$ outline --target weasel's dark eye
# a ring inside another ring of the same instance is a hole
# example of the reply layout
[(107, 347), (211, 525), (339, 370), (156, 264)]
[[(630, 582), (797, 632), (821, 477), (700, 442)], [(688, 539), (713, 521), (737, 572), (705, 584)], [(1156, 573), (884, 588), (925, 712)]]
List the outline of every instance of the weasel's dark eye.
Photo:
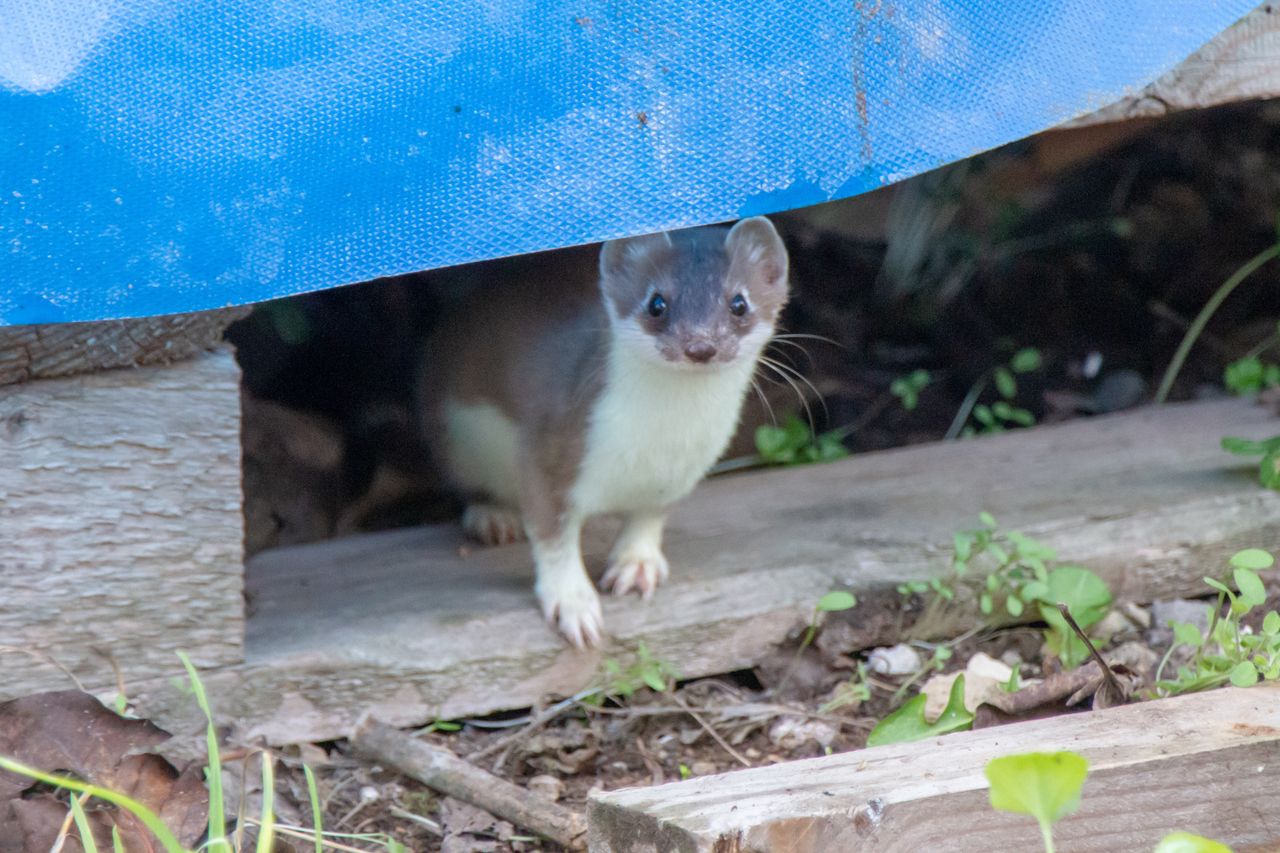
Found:
[(748, 305), (745, 297), (741, 294), (737, 294), (730, 300), (729, 309), (732, 315), (739, 317), (744, 316), (748, 309)]
[(647, 304), (646, 309), (649, 315), (653, 317), (661, 317), (667, 311), (667, 303), (661, 294), (656, 293), (652, 295)]

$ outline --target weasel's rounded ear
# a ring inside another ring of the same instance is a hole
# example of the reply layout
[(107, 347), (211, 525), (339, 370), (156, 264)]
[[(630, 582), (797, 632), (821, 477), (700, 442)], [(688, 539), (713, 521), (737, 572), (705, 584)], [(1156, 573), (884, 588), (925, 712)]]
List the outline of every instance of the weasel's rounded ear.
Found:
[(612, 277), (624, 274), (637, 260), (646, 256), (658, 248), (671, 246), (671, 237), (663, 231), (659, 233), (611, 240), (606, 242), (602, 247), (599, 264), (600, 272), (603, 277)]
[(725, 244), (732, 266), (742, 265), (741, 269), (752, 270), (770, 284), (784, 283), (787, 277), (789, 260), (785, 246), (771, 222), (762, 215), (741, 220), (733, 226), (726, 237)]

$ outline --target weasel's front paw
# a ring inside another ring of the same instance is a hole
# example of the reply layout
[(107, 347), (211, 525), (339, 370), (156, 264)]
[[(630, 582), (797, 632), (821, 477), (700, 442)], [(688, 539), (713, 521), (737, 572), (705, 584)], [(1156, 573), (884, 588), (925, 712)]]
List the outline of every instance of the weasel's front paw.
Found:
[(648, 551), (620, 554), (615, 556), (601, 580), (601, 585), (616, 595), (624, 595), (635, 589), (646, 600), (652, 596), (658, 585), (667, 579), (669, 572), (669, 564), (660, 551)]
[(492, 504), (473, 504), (466, 507), (462, 520), (463, 529), (470, 536), (485, 545), (495, 546), (515, 543), (525, 538), (522, 519), (519, 511)]
[(580, 572), (575, 577), (561, 578), (551, 582), (539, 582), (536, 591), (545, 618), (577, 648), (582, 649), (600, 645), (603, 635), (603, 619), (599, 597), (586, 576)]

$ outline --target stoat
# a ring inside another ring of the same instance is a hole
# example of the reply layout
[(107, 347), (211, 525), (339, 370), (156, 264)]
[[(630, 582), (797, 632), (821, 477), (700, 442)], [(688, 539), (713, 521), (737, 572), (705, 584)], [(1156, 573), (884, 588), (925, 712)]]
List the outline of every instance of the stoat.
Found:
[(600, 600), (583, 566), (579, 537), (584, 520), (600, 514), (620, 514), (625, 522), (600, 585), (618, 595), (635, 591), (647, 598), (669, 574), (662, 548), (663, 525), (670, 506), (692, 490), (730, 442), (757, 362), (788, 296), (788, 255), (770, 221), (756, 216), (725, 227), (707, 227), (609, 241), (600, 247), (536, 256), (498, 267), (520, 272), (476, 282), (474, 293), (445, 318), (427, 344), (419, 387), (427, 440), (453, 484), (469, 502), (462, 521), (468, 534), (490, 545), (530, 539), (536, 570), (535, 592), (545, 617), (579, 648), (600, 643), (603, 631)]

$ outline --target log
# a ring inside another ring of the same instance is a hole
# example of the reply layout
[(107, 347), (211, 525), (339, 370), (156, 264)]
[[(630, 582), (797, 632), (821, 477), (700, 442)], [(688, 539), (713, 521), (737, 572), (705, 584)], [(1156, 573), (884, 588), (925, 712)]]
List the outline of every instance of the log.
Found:
[(1240, 850), (1280, 850), (1280, 815), (1261, 805), (1280, 798), (1280, 685), (1270, 683), (1249, 689), (1234, 688), (975, 731), (705, 777), (648, 788), (635, 788), (594, 795), (588, 804), (589, 848), (594, 853), (732, 853), (910, 852), (967, 853), (1041, 850), (1039, 831), (1033, 818), (996, 812), (990, 808), (983, 769), (990, 759), (1022, 752), (1068, 750), (1083, 754), (1091, 765), (1078, 812), (1055, 825), (1057, 849), (1074, 853), (1152, 850), (1163, 836), (1178, 829), (1216, 838)]
[[(853, 588), (862, 602), (823, 629), (849, 649), (882, 643), (899, 629), (903, 601), (894, 589), (901, 581), (947, 570), (953, 531), (974, 527), (982, 509), (1057, 548), (1062, 560), (1085, 564), (1107, 579), (1117, 596), (1141, 602), (1204, 591), (1202, 577), (1239, 548), (1280, 543), (1280, 495), (1258, 487), (1255, 463), (1223, 453), (1217, 444), (1225, 433), (1258, 438), (1280, 432), (1280, 421), (1264, 408), (1242, 400), (1181, 404), (954, 443), (942, 443), (863, 455), (835, 463), (732, 475), (707, 481), (673, 514), (667, 542), (673, 577), (651, 601), (605, 598), (604, 610), (611, 641), (603, 650), (577, 653), (545, 626), (534, 604), (528, 546), (458, 551), (465, 544), (455, 526), (398, 530), (263, 552), (248, 562), (246, 584), (250, 604), (245, 665), (206, 673), (215, 710), (244, 737), (282, 743), (343, 737), (364, 709), (391, 725), (404, 726), (531, 705), (549, 695), (571, 695), (593, 681), (604, 658), (626, 664), (640, 641), (688, 678), (754, 666), (807, 623), (818, 598), (835, 588)], [(164, 679), (131, 686), (141, 709), (167, 727), (189, 723), (193, 705)], [(598, 573), (608, 552), (607, 525), (587, 535), (588, 566)]]
[(242, 539), (239, 420), (239, 370), (226, 348), (179, 363), (35, 381), (0, 388), (0, 585), (4, 598), (0, 613), (0, 672), (0, 699), (71, 686), (66, 676), (45, 662), (14, 649), (50, 657), (66, 667), (91, 690), (114, 687), (113, 657), (127, 683), (183, 671), (173, 652), (181, 648), (203, 667), (238, 663), (243, 656)]
[(66, 324), (34, 325), (0, 328), (0, 386), (42, 378), (53, 378), (116, 368), (176, 362), (218, 346), (227, 325), (249, 313), (249, 306), (210, 311), (135, 319)]

